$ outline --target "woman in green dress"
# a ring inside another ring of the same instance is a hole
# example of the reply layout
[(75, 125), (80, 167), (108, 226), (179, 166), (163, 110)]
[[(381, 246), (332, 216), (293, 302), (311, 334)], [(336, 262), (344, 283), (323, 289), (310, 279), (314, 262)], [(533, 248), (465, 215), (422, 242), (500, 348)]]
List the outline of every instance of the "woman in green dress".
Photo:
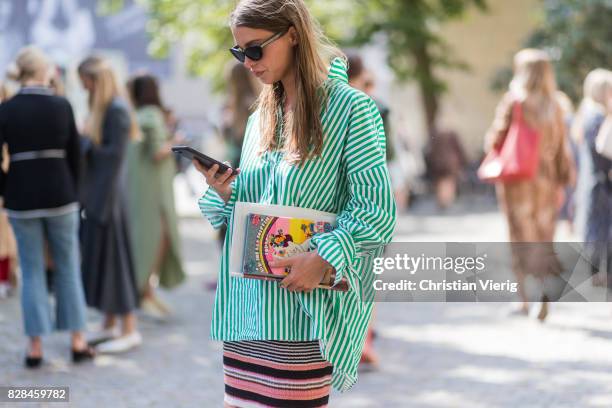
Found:
[(169, 133), (165, 124), (158, 84), (155, 78), (149, 75), (140, 75), (133, 78), (128, 86), (133, 104), (137, 110), (137, 118), (142, 134), (142, 140), (131, 146), (129, 158), (129, 194), (131, 227), (137, 280), (142, 296), (142, 309), (158, 317), (164, 317), (170, 314), (170, 309), (155, 294), (154, 289), (158, 282), (164, 288), (173, 288), (183, 281), (185, 276), (181, 261), (180, 246), (173, 192), (173, 181), (176, 171), (176, 165), (172, 156), (171, 147), (178, 142)]

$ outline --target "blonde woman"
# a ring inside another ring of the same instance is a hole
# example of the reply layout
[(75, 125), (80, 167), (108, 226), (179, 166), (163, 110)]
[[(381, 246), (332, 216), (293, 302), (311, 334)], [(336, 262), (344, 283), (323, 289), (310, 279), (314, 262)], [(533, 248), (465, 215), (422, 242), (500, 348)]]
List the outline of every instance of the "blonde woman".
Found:
[[(495, 119), (486, 137), (487, 150), (502, 143), (511, 124), (514, 105), (519, 104), (526, 124), (536, 130), (539, 136), (539, 163), (536, 176), (532, 179), (498, 184), (497, 188), (499, 203), (505, 214), (512, 243), (549, 243), (553, 241), (558, 213), (565, 186), (569, 183), (573, 165), (569, 150), (566, 145), (564, 115), (557, 99), (557, 86), (550, 60), (545, 52), (534, 49), (525, 49), (516, 54), (514, 61), (514, 76), (508, 92), (497, 107)], [(524, 281), (527, 274), (533, 274), (542, 279), (548, 275), (558, 273), (560, 266), (553, 254), (546, 258), (551, 262), (545, 265), (534, 266), (537, 261), (543, 259), (541, 251), (546, 248), (546, 244), (529, 246), (512, 246), (513, 261), (513, 270), (517, 279), (522, 304), (516, 313), (527, 315), (529, 311), (529, 305), (524, 286)], [(543, 321), (548, 314), (547, 298), (544, 294), (538, 318)]]
[[(600, 155), (596, 149), (596, 139), (607, 115), (612, 114), (612, 71), (601, 69), (595, 69), (588, 74), (584, 82), (584, 93), (572, 134), (579, 144), (580, 148), (581, 167), (579, 205), (585, 219), (584, 240), (594, 276), (593, 280), (596, 285), (604, 285), (612, 272), (612, 251), (609, 246), (612, 239), (612, 160)], [(607, 273), (600, 273), (601, 260), (607, 255)]]
[[(200, 208), (215, 228), (228, 224), (213, 314), (212, 338), (224, 341), (225, 405), (234, 407), (271, 406), (323, 407), (328, 404), (330, 385), (344, 392), (357, 381), (357, 370), (372, 309), (364, 294), (373, 283), (372, 261), (392, 238), (396, 217), (396, 209), (385, 160), (385, 135), (382, 121), (375, 104), (366, 94), (349, 87), (346, 62), (337, 49), (329, 45), (302, 0), (245, 0), (238, 3), (230, 18), (235, 45), (230, 52), (264, 84), (257, 108), (247, 123), (238, 176), (217, 173), (217, 165), (208, 170), (198, 166), (210, 188), (200, 201)], [(312, 251), (277, 262), (273, 265), (290, 267), (292, 272), (279, 283), (230, 277), (228, 267), (232, 226), (229, 222), (236, 201), (296, 206), (337, 213), (337, 227), (333, 231), (315, 236), (311, 240)], [(345, 276), (352, 287), (347, 293), (316, 288), (331, 267), (337, 283)]]
[[(27, 47), (20, 51), (10, 75), (21, 84), (20, 92), (0, 105), (0, 146), (6, 143), (10, 156), (8, 171), (0, 170), (0, 191), (16, 238), (22, 274), (22, 286), (21, 299), (25, 331), (30, 340), (25, 362), (28, 368), (39, 368), (43, 362), (42, 337), (55, 329), (72, 331), (72, 358), (75, 363), (94, 358), (94, 351), (87, 346), (83, 333), (86, 322), (86, 307), (80, 275), (78, 231), (79, 222), (78, 183), (80, 162), (79, 139), (71, 106), (65, 98), (54, 95), (49, 86), (54, 66), (39, 48)], [(55, 288), (56, 306), (52, 309), (46, 284), (44, 246), (46, 239), (56, 264)]]
[[(137, 330), (135, 311), (138, 305), (139, 297), (129, 233), (125, 186), (126, 182), (126, 151), (130, 140), (138, 137), (138, 128), (114, 71), (109, 62), (102, 58), (93, 56), (86, 59), (79, 65), (78, 72), (83, 86), (89, 94), (90, 113), (84, 150), (87, 170), (84, 186), (85, 219), (82, 231), (83, 258), (82, 264), (85, 292), (88, 305), (97, 309), (106, 315), (102, 335), (111, 339), (97, 346), (98, 352), (115, 353), (126, 351), (141, 344), (143, 339)], [(116, 326), (117, 317), (122, 318), (121, 334)]]

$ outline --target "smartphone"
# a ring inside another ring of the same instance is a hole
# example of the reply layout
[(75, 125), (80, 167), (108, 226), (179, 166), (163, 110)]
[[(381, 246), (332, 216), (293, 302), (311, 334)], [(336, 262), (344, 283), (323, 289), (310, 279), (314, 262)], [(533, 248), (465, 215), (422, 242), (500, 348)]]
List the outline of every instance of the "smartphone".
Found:
[(231, 176), (238, 174), (238, 171), (225, 164), (202, 153), (188, 146), (174, 146), (171, 150), (175, 153), (179, 154), (186, 158), (190, 160), (196, 159), (208, 170), (216, 164), (219, 166), (218, 173), (225, 173), (228, 169), (232, 170)]

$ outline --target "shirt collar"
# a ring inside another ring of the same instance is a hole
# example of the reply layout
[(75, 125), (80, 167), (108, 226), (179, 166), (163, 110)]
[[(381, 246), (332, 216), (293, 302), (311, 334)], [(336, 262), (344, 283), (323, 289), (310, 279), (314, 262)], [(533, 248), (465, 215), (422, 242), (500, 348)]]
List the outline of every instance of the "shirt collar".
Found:
[(348, 83), (348, 76), (347, 72), (348, 66), (346, 60), (339, 57), (337, 57), (332, 60), (329, 71), (328, 79), (337, 79), (343, 82)]
[(53, 90), (47, 87), (41, 86), (25, 86), (20, 89), (19, 94), (29, 94), (48, 95), (53, 95)]

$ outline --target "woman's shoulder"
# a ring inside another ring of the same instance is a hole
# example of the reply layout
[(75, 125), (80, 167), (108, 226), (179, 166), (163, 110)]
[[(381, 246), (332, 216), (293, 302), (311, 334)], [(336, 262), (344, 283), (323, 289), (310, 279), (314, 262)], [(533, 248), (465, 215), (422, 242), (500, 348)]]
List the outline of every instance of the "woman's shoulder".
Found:
[(136, 112), (139, 122), (150, 124), (156, 124), (163, 120), (163, 114), (162, 110), (158, 107), (153, 105), (149, 105), (138, 108)]
[(584, 117), (584, 121), (583, 121), (586, 134), (588, 135), (590, 134), (594, 136), (597, 134), (606, 117), (605, 111), (595, 108), (587, 110)]
[(376, 106), (374, 100), (369, 96), (363, 92), (357, 89), (352, 87), (346, 82), (338, 80), (332, 80), (328, 82), (327, 93), (327, 105), (336, 112), (349, 114), (357, 109), (369, 109)]
[(152, 105), (146, 105), (144, 106), (140, 107), (136, 110), (140, 114), (154, 116), (159, 116), (163, 115), (162, 109), (158, 106)]
[(131, 107), (128, 102), (124, 99), (120, 97), (116, 97), (111, 100), (108, 105), (106, 111), (105, 116), (105, 120), (113, 120), (124, 119), (129, 120), (130, 115)]
[(22, 106), (22, 104), (35, 104), (39, 105), (43, 104), (48, 105), (71, 106), (69, 100), (65, 97), (60, 95), (56, 95), (51, 93), (45, 94), (37, 94), (35, 98), (32, 98), (30, 94), (25, 94), (17, 93), (17, 94), (6, 100), (4, 102), (0, 103), (0, 107), (9, 108), (13, 106)]
[(123, 112), (127, 112), (131, 109), (130, 105), (127, 100), (122, 97), (115, 97), (113, 98), (112, 98), (108, 105), (107, 110), (107, 111), (111, 112), (112, 111), (119, 112), (119, 111)]
[(328, 99), (332, 98), (345, 97), (354, 98), (362, 96), (368, 96), (362, 92), (355, 88), (351, 87), (349, 83), (339, 78), (331, 77), (325, 81), (324, 87), (326, 91)]
[(0, 115), (8, 119), (16, 116), (12, 113), (25, 109), (34, 110), (38, 112), (54, 112), (55, 115), (73, 114), (72, 106), (68, 99), (63, 96), (55, 95), (51, 94), (47, 95), (36, 95), (36, 98), (26, 98), (30, 95), (23, 95), (17, 94), (0, 104)]
[(525, 98), (518, 95), (512, 91), (506, 91), (502, 96), (499, 101), (499, 105), (504, 107), (511, 106), (518, 102), (523, 103)]

